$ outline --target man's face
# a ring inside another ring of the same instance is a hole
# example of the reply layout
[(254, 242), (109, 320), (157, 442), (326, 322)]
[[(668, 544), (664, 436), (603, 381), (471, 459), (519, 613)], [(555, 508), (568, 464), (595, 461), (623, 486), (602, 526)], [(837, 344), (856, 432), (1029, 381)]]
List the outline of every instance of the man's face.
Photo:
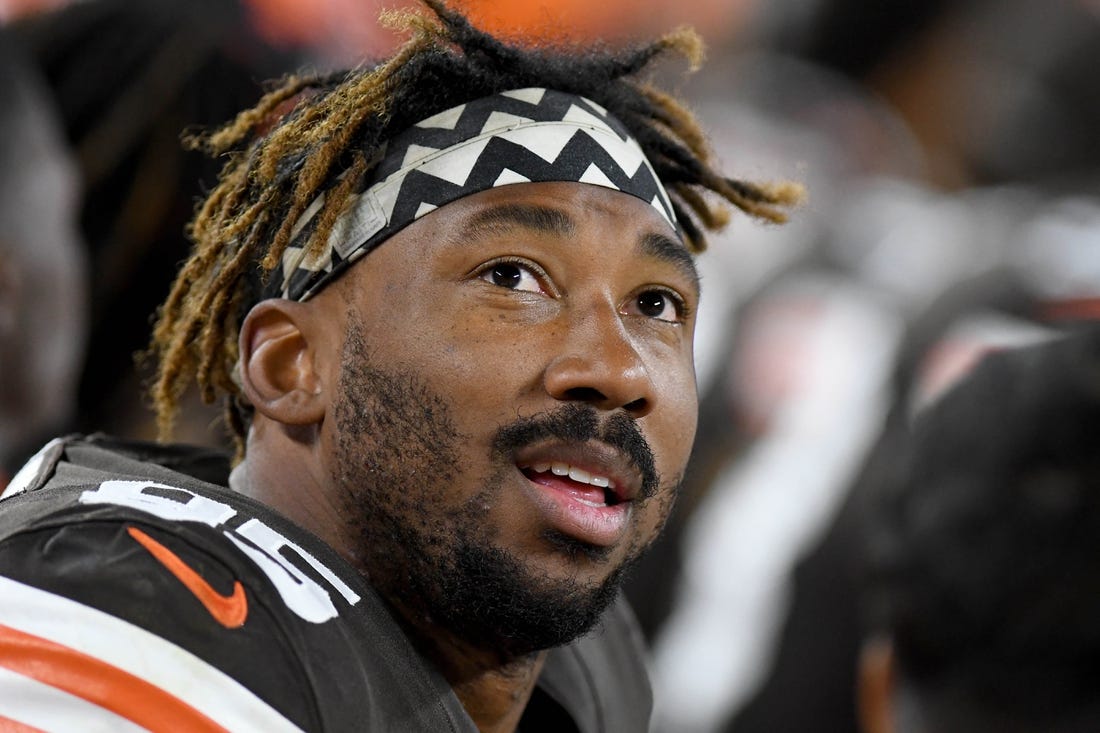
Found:
[(413, 624), (440, 627), (468, 642), (520, 655), (564, 642), (588, 629), (614, 596), (622, 570), (653, 541), (667, 515), (690, 453), (698, 413), (692, 346), (698, 284), (691, 258), (666, 222), (649, 205), (633, 196), (583, 183), (518, 184), (486, 191), (442, 207), (397, 234), (315, 299), (331, 312), (339, 356), (329, 360), (329, 381), (339, 384), (321, 429), (333, 498), (348, 519), (356, 559), (376, 587)]

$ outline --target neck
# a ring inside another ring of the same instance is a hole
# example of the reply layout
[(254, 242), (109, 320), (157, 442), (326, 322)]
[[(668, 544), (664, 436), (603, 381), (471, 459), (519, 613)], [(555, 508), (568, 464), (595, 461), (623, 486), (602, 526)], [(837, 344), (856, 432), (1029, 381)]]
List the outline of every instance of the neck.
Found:
[(482, 733), (514, 733), (529, 701), (545, 659), (544, 653), (510, 667), (479, 671), (473, 674), (462, 674), (457, 682), (449, 676), (447, 677), (457, 697)]
[(354, 545), (346, 534), (345, 510), (340, 506), (336, 497), (325, 491), (326, 482), (314, 472), (319, 464), (312, 452), (315, 442), (302, 437), (296, 440), (282, 439), (282, 435), (274, 435), (264, 440), (257, 437), (265, 431), (270, 434), (279, 430), (258, 419), (249, 432), (245, 460), (232, 471), (229, 480), (230, 488), (239, 493), (252, 497), (315, 535), (335, 550), (354, 567), (360, 566), (350, 550)]
[[(486, 650), (463, 641), (436, 624), (424, 614), (395, 605), (395, 614), (415, 646), (442, 674), (481, 733), (514, 733), (527, 705), (545, 660), (545, 652), (510, 658), (495, 650)], [(325, 484), (305, 468), (316, 464), (310, 457), (292, 455), (298, 450), (307, 450), (308, 441), (285, 441), (265, 451), (266, 441), (255, 440), (256, 424), (250, 436), (246, 459), (231, 474), (230, 485), (234, 490), (258, 500), (322, 539), (368, 579), (369, 573), (354, 548), (345, 514), (336, 501), (320, 490)]]
[(514, 733), (529, 701), (545, 662), (547, 653), (543, 651), (524, 656), (508, 657), (495, 650), (486, 650), (459, 639), (448, 631), (439, 627), (422, 614), (410, 613), (398, 608), (397, 613), (414, 644), (443, 675), (481, 733)]

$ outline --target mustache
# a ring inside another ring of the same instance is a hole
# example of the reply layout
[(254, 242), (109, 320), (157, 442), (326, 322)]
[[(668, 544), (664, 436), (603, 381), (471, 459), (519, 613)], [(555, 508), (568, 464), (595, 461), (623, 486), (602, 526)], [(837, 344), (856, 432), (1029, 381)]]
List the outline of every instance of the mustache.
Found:
[(626, 455), (643, 479), (638, 498), (645, 500), (656, 494), (661, 479), (656, 469), (653, 451), (639, 429), (635, 419), (623, 413), (615, 413), (602, 424), (596, 408), (582, 404), (570, 404), (554, 410), (519, 419), (500, 428), (494, 437), (493, 450), (499, 454), (508, 455), (532, 443), (554, 439), (566, 442), (583, 442), (599, 440)]

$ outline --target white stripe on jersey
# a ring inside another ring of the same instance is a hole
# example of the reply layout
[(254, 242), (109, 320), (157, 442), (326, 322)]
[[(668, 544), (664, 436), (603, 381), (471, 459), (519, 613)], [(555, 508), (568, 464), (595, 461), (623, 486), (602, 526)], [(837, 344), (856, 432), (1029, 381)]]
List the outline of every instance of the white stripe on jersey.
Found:
[(0, 667), (0, 716), (51, 733), (70, 733), (77, 730), (83, 733), (146, 733), (146, 729), (136, 725), (128, 720), (83, 699), (35, 680)]
[(0, 623), (73, 649), (125, 671), (169, 693), (230, 731), (254, 731), (266, 733), (300, 733), (300, 729), (234, 679), (187, 651), (139, 627), (80, 603), (0, 576)]
[(48, 452), (64, 440), (60, 438), (55, 438), (44, 446), (33, 456), (27, 462), (13, 477), (0, 494), (0, 500), (24, 492), (32, 481), (37, 478)]

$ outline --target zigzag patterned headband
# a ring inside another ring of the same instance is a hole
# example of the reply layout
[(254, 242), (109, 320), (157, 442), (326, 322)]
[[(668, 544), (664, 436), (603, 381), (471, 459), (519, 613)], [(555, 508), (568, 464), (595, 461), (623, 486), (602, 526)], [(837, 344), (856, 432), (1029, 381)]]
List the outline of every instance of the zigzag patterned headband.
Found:
[(314, 218), (323, 205), (323, 193), (308, 207), (293, 229), (291, 242), (272, 278), (268, 296), (304, 301), (316, 293), (356, 261), (405, 226), (440, 206), (484, 190), (514, 183), (562, 181), (588, 183), (622, 191), (647, 201), (676, 230), (675, 216), (667, 194), (641, 148), (625, 127), (602, 107), (583, 97), (547, 89), (529, 87), (482, 98), (435, 115), (398, 134), (389, 142), (384, 157), (363, 182), (336, 223), (321, 253), (307, 257), (305, 248), (314, 228)]

